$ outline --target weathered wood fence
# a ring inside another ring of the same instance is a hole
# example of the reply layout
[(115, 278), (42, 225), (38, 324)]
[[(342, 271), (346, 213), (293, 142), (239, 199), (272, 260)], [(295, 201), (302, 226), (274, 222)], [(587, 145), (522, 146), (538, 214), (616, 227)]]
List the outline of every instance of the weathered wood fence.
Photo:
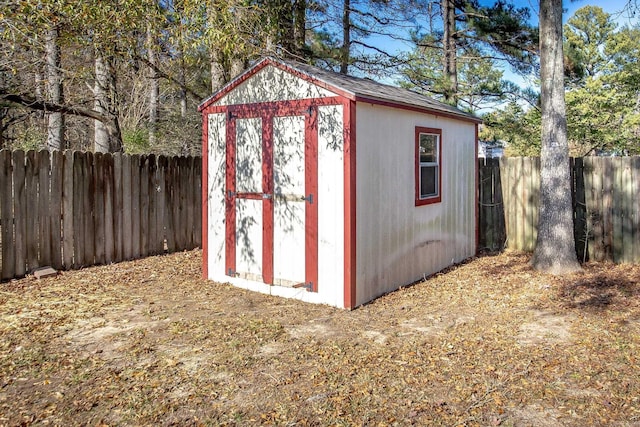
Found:
[[(574, 215), (574, 234), (579, 260), (611, 260), (618, 263), (625, 262), (640, 263), (640, 157), (588, 157), (571, 159), (572, 194)], [(539, 158), (479, 159), (479, 211), (480, 247), (494, 250), (505, 248), (527, 251), (534, 251), (538, 213), (540, 165)]]
[(20, 277), (41, 266), (51, 266), (56, 269), (69, 269), (144, 257), (149, 255), (195, 248), (201, 244), (201, 180), (201, 162), (199, 157), (169, 157), (149, 155), (96, 154), (81, 152), (16, 151), (0, 150), (0, 280)]

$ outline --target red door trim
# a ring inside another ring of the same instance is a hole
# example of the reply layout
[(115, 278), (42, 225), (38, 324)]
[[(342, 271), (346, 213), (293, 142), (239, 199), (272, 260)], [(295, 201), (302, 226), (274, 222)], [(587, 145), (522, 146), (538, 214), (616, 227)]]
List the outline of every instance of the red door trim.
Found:
[(318, 292), (318, 204), (320, 201), (318, 199), (318, 109), (315, 107), (310, 107), (309, 113), (305, 117), (305, 197), (309, 198), (305, 204), (305, 282), (311, 285), (311, 291)]
[[(274, 276), (273, 270), (274, 246), (274, 229), (273, 225), (274, 217), (274, 202), (272, 198), (262, 198), (263, 202), (263, 224), (262, 273), (264, 283), (273, 284)], [(270, 194), (274, 194), (273, 165), (273, 114), (262, 115), (262, 171), (263, 179), (262, 183), (263, 193)]]
[(344, 307), (351, 309), (355, 307), (356, 303), (356, 183), (356, 103), (353, 101), (346, 101), (343, 105), (344, 163)]
[(207, 109), (202, 114), (202, 158), (201, 181), (201, 215), (202, 223), (201, 232), (202, 264), (201, 271), (203, 279), (208, 279), (208, 154), (208, 123), (209, 119)]
[(236, 123), (235, 118), (229, 114), (227, 115), (226, 138), (225, 183), (225, 245), (225, 274), (230, 275), (236, 272), (236, 199), (234, 195), (236, 188)]
[[(305, 197), (312, 195), (305, 204), (305, 283), (311, 283), (311, 291), (318, 292), (318, 134), (318, 114), (317, 105), (326, 105), (318, 100), (302, 100), (276, 104), (269, 103), (271, 108), (261, 108), (257, 110), (248, 105), (233, 106), (227, 107), (226, 166), (225, 195), (226, 199), (225, 264), (225, 274), (236, 271), (236, 197), (258, 200), (263, 199), (263, 245), (262, 252), (263, 258), (262, 273), (264, 283), (273, 284), (274, 232), (273, 226), (274, 216), (274, 203), (272, 198), (264, 198), (261, 193), (236, 193), (236, 173), (235, 169), (236, 155), (236, 119), (255, 118), (262, 118), (262, 168), (263, 178), (262, 183), (263, 193), (270, 194), (274, 193), (273, 168), (273, 121), (274, 117), (297, 116), (305, 116)], [(336, 105), (336, 99), (332, 98), (328, 105)]]

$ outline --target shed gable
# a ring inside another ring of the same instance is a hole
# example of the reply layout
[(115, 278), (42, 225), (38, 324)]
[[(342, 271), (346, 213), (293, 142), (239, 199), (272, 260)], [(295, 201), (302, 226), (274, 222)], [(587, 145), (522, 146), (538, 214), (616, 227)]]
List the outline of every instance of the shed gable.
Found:
[(259, 70), (254, 74), (237, 85), (213, 104), (217, 106), (246, 104), (319, 98), (335, 96), (336, 94), (309, 81), (308, 81), (270, 64)]

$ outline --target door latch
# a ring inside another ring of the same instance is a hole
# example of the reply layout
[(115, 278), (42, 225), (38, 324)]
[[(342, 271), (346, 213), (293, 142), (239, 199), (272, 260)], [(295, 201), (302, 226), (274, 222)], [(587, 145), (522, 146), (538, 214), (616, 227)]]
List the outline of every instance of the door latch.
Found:
[(307, 197), (303, 197), (302, 196), (301, 201), (307, 201), (311, 204), (313, 204), (313, 194), (309, 194)]

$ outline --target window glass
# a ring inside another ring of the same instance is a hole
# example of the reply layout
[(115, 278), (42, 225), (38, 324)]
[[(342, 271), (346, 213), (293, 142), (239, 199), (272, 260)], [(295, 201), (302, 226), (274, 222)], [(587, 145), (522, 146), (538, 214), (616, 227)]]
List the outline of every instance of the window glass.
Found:
[(426, 197), (433, 196), (438, 194), (437, 188), (437, 181), (438, 175), (436, 166), (421, 166), (421, 174), (420, 197)]
[(415, 132), (415, 195), (415, 205), (418, 206), (432, 204), (441, 202), (441, 170), (442, 130), (437, 128), (420, 127), (416, 125)]
[(420, 163), (432, 163), (437, 162), (438, 155), (437, 150), (437, 142), (438, 138), (437, 135), (429, 134), (420, 134), (419, 138), (420, 140)]

